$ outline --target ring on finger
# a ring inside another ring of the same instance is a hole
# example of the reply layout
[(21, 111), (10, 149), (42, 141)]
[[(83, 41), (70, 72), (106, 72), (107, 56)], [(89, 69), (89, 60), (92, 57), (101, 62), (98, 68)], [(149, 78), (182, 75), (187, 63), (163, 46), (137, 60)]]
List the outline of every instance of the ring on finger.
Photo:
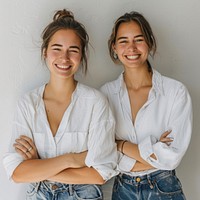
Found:
[(30, 147), (30, 148), (26, 150), (26, 153), (31, 151), (33, 148), (34, 147)]

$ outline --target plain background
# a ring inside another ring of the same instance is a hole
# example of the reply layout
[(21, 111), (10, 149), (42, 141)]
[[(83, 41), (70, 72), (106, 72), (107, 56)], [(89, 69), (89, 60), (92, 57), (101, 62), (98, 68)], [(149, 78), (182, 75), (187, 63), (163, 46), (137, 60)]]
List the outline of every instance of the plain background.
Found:
[[(155, 58), (151, 62), (155, 69), (156, 69), (164, 75), (174, 78), (184, 83), (187, 87), (192, 97), (194, 112), (194, 125), (192, 139), (188, 150), (185, 156), (177, 170), (177, 173), (182, 183), (187, 199), (192, 200), (199, 199), (200, 193), (199, 187), (200, 171), (200, 162), (199, 149), (200, 133), (199, 135), (200, 125), (199, 121), (200, 115), (200, 94), (199, 90), (200, 80), (200, 67), (199, 63), (200, 51), (200, 41), (199, 37), (200, 33), (200, 0), (169, 0), (165, 1), (157, 0), (50, 0), (1, 0), (0, 13), (0, 24), (1, 28), (0, 35), (0, 56), (1, 60), (0, 69), (0, 130), (1, 134), (0, 147), (0, 160), (6, 152), (11, 134), (11, 123), (17, 99), (25, 92), (39, 86), (47, 81), (49, 75), (45, 65), (41, 62), (40, 53), (41, 40), (40, 36), (43, 29), (51, 20), (55, 10), (67, 8), (74, 12), (76, 19), (84, 24), (90, 36), (90, 42), (89, 73), (85, 78), (79, 74), (77, 76), (80, 81), (96, 88), (98, 88), (107, 81), (115, 79), (121, 73), (121, 67), (114, 65), (108, 55), (107, 42), (115, 19), (127, 12), (134, 10), (143, 13), (150, 23), (156, 36), (158, 44), (158, 50)], [(1, 161), (0, 164), (0, 200), (24, 200), (24, 184), (15, 184), (8, 181)], [(104, 187), (106, 199), (110, 199), (109, 195), (112, 184), (106, 184)]]

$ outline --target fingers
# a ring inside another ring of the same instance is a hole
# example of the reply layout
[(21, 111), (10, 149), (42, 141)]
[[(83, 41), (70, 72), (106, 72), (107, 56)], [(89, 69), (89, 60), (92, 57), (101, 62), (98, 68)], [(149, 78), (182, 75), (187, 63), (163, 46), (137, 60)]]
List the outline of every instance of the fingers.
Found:
[(30, 147), (30, 146), (33, 147), (35, 147), (35, 145), (32, 139), (24, 135), (21, 135), (20, 138), (24, 143), (24, 144), (28, 145), (26, 146), (28, 150)]
[(173, 142), (173, 138), (169, 137), (165, 138), (160, 139), (160, 142), (166, 143), (171, 142)]
[(27, 158), (26, 153), (24, 153), (20, 148), (19, 150), (16, 146), (15, 148), (16, 152), (22, 156), (24, 160), (25, 159), (26, 161)]
[[(16, 139), (16, 143), (13, 144), (14, 148), (19, 150), (25, 154), (26, 154), (27, 150), (27, 147), (22, 144), (21, 141), (17, 140)], [(18, 141), (19, 141), (19, 142), (18, 143)]]
[(18, 153), (25, 159), (31, 159), (38, 158), (38, 155), (36, 147), (32, 139), (24, 135), (21, 135), (18, 139), (14, 140), (17, 142), (13, 144), (13, 145), (17, 153)]
[(21, 135), (20, 138), (25, 140), (26, 141), (32, 146), (34, 145), (34, 143), (32, 139), (24, 135)]
[(161, 136), (159, 141), (168, 145), (168, 147), (171, 143), (172, 141), (173, 143), (173, 137), (169, 137), (169, 135), (172, 131), (173, 130), (169, 130), (165, 132), (161, 135)]
[(173, 130), (169, 130), (165, 132), (161, 135), (161, 138), (167, 137), (171, 132)]
[(25, 160), (27, 160), (31, 158), (31, 156), (30, 152), (25, 153), (25, 152), (20, 149), (16, 147), (15, 148), (16, 152), (20, 154), (23, 158)]
[(35, 150), (35, 146), (32, 140), (33, 139), (31, 139), (28, 137), (23, 135), (21, 136), (19, 137), (21, 138), (16, 139), (16, 143), (22, 146), (22, 150), (25, 152), (31, 151), (34, 147)]

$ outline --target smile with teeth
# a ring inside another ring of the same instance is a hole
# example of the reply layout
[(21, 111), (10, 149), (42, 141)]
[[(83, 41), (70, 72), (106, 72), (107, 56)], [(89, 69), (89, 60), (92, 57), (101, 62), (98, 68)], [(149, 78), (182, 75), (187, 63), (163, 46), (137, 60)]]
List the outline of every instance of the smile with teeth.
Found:
[(71, 65), (68, 66), (64, 65), (60, 65), (56, 64), (56, 67), (60, 69), (67, 70), (72, 67), (71, 66)]
[(132, 55), (128, 56), (127, 54), (126, 58), (128, 58), (130, 60), (134, 60), (139, 58), (139, 55)]

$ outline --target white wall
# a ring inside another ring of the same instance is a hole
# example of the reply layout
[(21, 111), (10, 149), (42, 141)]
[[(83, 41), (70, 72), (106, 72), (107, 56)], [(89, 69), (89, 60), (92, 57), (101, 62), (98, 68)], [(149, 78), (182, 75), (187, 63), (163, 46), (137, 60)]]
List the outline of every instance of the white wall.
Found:
[[(55, 10), (63, 8), (70, 8), (74, 13), (76, 18), (84, 24), (90, 36), (90, 41), (93, 48), (90, 49), (89, 75), (83, 79), (79, 76), (79, 80), (89, 85), (97, 88), (104, 83), (117, 77), (121, 70), (112, 63), (108, 55), (107, 42), (114, 20), (121, 15), (132, 10), (136, 10), (142, 12), (149, 21), (157, 37), (158, 43), (158, 52), (153, 62), (154, 67), (162, 73), (182, 81), (188, 88), (192, 97), (194, 109), (194, 125), (193, 134), (190, 146), (180, 166), (178, 167), (177, 172), (182, 182), (187, 199), (191, 200), (198, 199), (200, 195), (199, 185), (200, 173), (200, 163), (199, 148), (200, 134), (198, 134), (200, 129), (200, 94), (199, 90), (200, 80), (199, 76), (200, 72), (199, 60), (200, 54), (200, 42), (199, 38), (200, 32), (200, 11), (200, 0), (169, 0), (167, 1), (155, 0), (60, 0), (1, 0), (0, 13), (0, 24), (1, 28), (0, 35), (0, 53), (1, 59), (0, 70), (0, 92), (1, 96), (0, 111), (0, 130), (1, 134), (0, 147), (0, 160), (7, 149), (11, 133), (11, 122), (17, 98), (23, 93), (44, 83), (48, 78), (48, 72), (45, 67), (41, 64), (40, 55), (40, 35), (42, 30), (51, 20)], [(4, 169), (1, 161), (0, 166), (0, 200), (20, 200), (24, 199), (24, 189), (25, 185), (11, 183), (7, 180)]]

